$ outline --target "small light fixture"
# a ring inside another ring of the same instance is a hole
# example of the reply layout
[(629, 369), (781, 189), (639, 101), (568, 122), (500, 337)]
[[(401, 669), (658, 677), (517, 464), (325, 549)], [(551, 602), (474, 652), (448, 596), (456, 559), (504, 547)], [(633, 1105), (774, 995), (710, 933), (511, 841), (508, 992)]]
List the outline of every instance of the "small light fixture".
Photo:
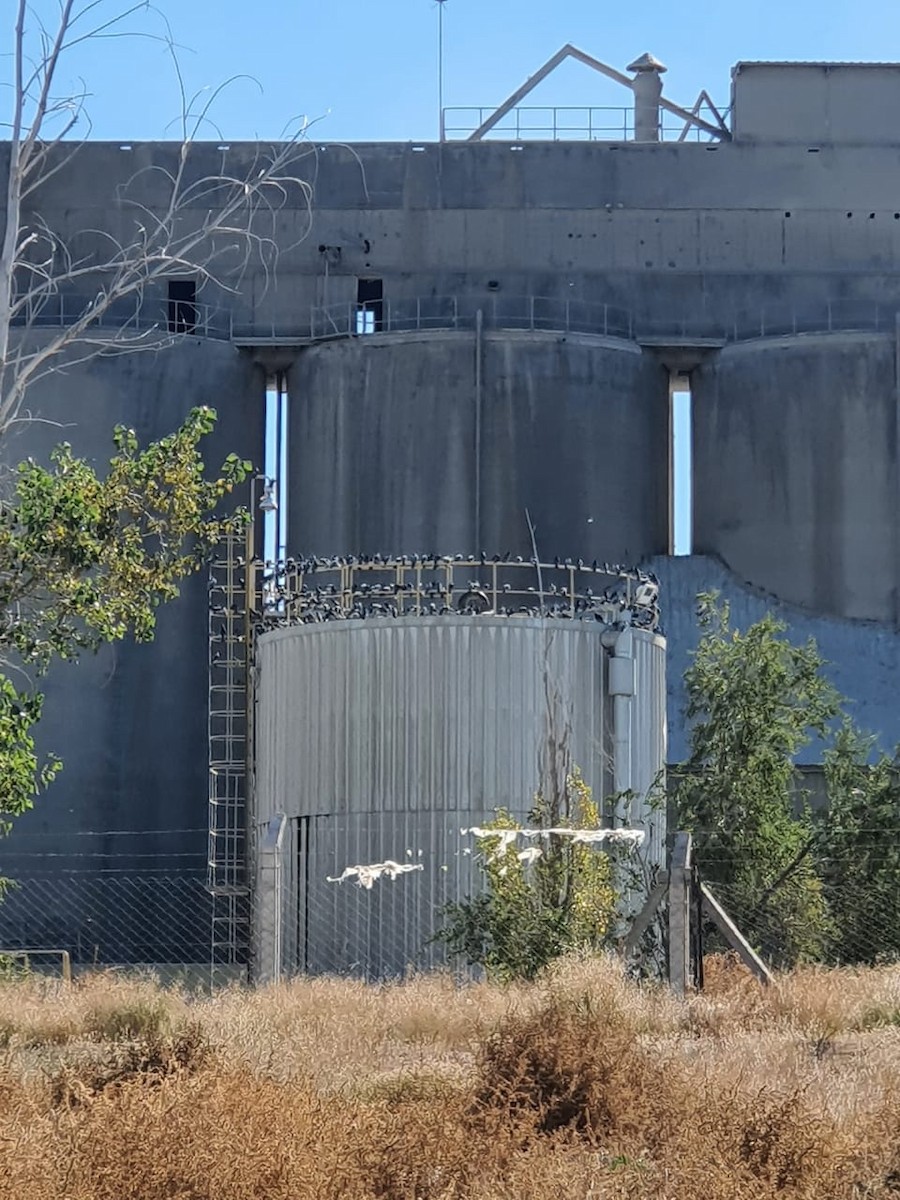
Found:
[(278, 508), (278, 504), (275, 492), (275, 487), (274, 483), (267, 482), (264, 488), (259, 503), (259, 509), (265, 513), (271, 513), (276, 512)]

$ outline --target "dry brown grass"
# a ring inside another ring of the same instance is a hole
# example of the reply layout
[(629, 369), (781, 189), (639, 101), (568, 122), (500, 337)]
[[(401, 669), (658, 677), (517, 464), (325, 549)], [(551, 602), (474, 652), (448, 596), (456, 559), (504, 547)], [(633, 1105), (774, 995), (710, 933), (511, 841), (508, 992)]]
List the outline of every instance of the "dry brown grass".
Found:
[(0, 986), (0, 1200), (344, 1200), (512, 1200), (581, 1197), (597, 1200), (821, 1200), (885, 1200), (900, 1194), (900, 969), (798, 972), (765, 992), (733, 962), (708, 962), (706, 993), (678, 1003), (664, 989), (625, 983), (613, 962), (565, 962), (538, 984), (504, 989), (483, 985), (461, 988), (438, 976), (382, 988), (335, 980), (300, 980), (283, 987), (186, 998), (145, 983), (98, 975), (67, 988), (34, 980)]

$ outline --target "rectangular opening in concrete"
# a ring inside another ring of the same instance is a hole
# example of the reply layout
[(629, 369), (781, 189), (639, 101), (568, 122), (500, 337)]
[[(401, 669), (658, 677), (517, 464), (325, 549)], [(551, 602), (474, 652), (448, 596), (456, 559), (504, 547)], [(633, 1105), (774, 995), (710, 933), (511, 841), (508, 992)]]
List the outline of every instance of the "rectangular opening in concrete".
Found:
[(671, 553), (676, 556), (683, 556), (692, 554), (692, 516), (693, 500), (692, 477), (692, 419), (690, 383), (688, 377), (673, 374), (671, 388), (671, 413), (670, 417), (671, 439)]
[(168, 331), (172, 333), (190, 334), (196, 330), (198, 314), (196, 300), (197, 285), (195, 280), (185, 279), (170, 279), (168, 283), (168, 309), (167, 313)]
[(268, 380), (266, 394), (265, 446), (265, 476), (275, 482), (274, 494), (277, 500), (277, 508), (264, 514), (263, 538), (264, 559), (271, 561), (283, 560), (286, 556), (288, 503), (287, 467), (288, 461), (287, 446), (288, 398), (285, 372), (280, 372)]
[(356, 334), (367, 334), (380, 331), (383, 327), (383, 280), (375, 278), (359, 278), (357, 288)]

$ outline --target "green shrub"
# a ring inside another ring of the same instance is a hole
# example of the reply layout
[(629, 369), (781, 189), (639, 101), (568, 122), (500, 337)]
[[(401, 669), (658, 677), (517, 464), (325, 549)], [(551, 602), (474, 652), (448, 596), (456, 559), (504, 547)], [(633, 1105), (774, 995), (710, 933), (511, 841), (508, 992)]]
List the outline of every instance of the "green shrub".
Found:
[[(543, 836), (533, 847), (541, 853), (523, 858), (515, 844), (504, 844), (501, 833), (521, 828), (505, 809), (485, 828), (496, 831), (477, 840), (486, 889), (482, 894), (446, 906), (446, 923), (439, 936), (453, 954), (462, 955), (470, 965), (482, 966), (497, 981), (532, 980), (553, 960), (575, 950), (595, 951), (609, 945), (617, 914), (619, 897), (610, 856), (562, 835)], [(567, 777), (563, 796), (549, 802), (539, 795), (529, 818), (534, 828), (600, 828), (600, 814), (590, 789), (577, 769)]]

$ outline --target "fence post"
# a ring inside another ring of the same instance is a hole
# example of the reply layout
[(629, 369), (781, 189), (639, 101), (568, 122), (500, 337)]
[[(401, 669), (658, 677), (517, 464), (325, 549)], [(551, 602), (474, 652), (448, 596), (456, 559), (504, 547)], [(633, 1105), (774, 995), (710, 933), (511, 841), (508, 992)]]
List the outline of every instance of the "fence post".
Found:
[(284, 910), (282, 850), (287, 821), (286, 815), (279, 813), (269, 820), (259, 846), (259, 862), (255, 904), (252, 922), (255, 931), (254, 962), (254, 981), (258, 983), (280, 982), (283, 965), (283, 914)]
[(668, 925), (669, 941), (669, 979), (672, 990), (679, 996), (684, 996), (691, 978), (691, 940), (690, 936), (692, 876), (691, 862), (692, 838), (689, 832), (678, 832), (675, 838), (669, 873)]

